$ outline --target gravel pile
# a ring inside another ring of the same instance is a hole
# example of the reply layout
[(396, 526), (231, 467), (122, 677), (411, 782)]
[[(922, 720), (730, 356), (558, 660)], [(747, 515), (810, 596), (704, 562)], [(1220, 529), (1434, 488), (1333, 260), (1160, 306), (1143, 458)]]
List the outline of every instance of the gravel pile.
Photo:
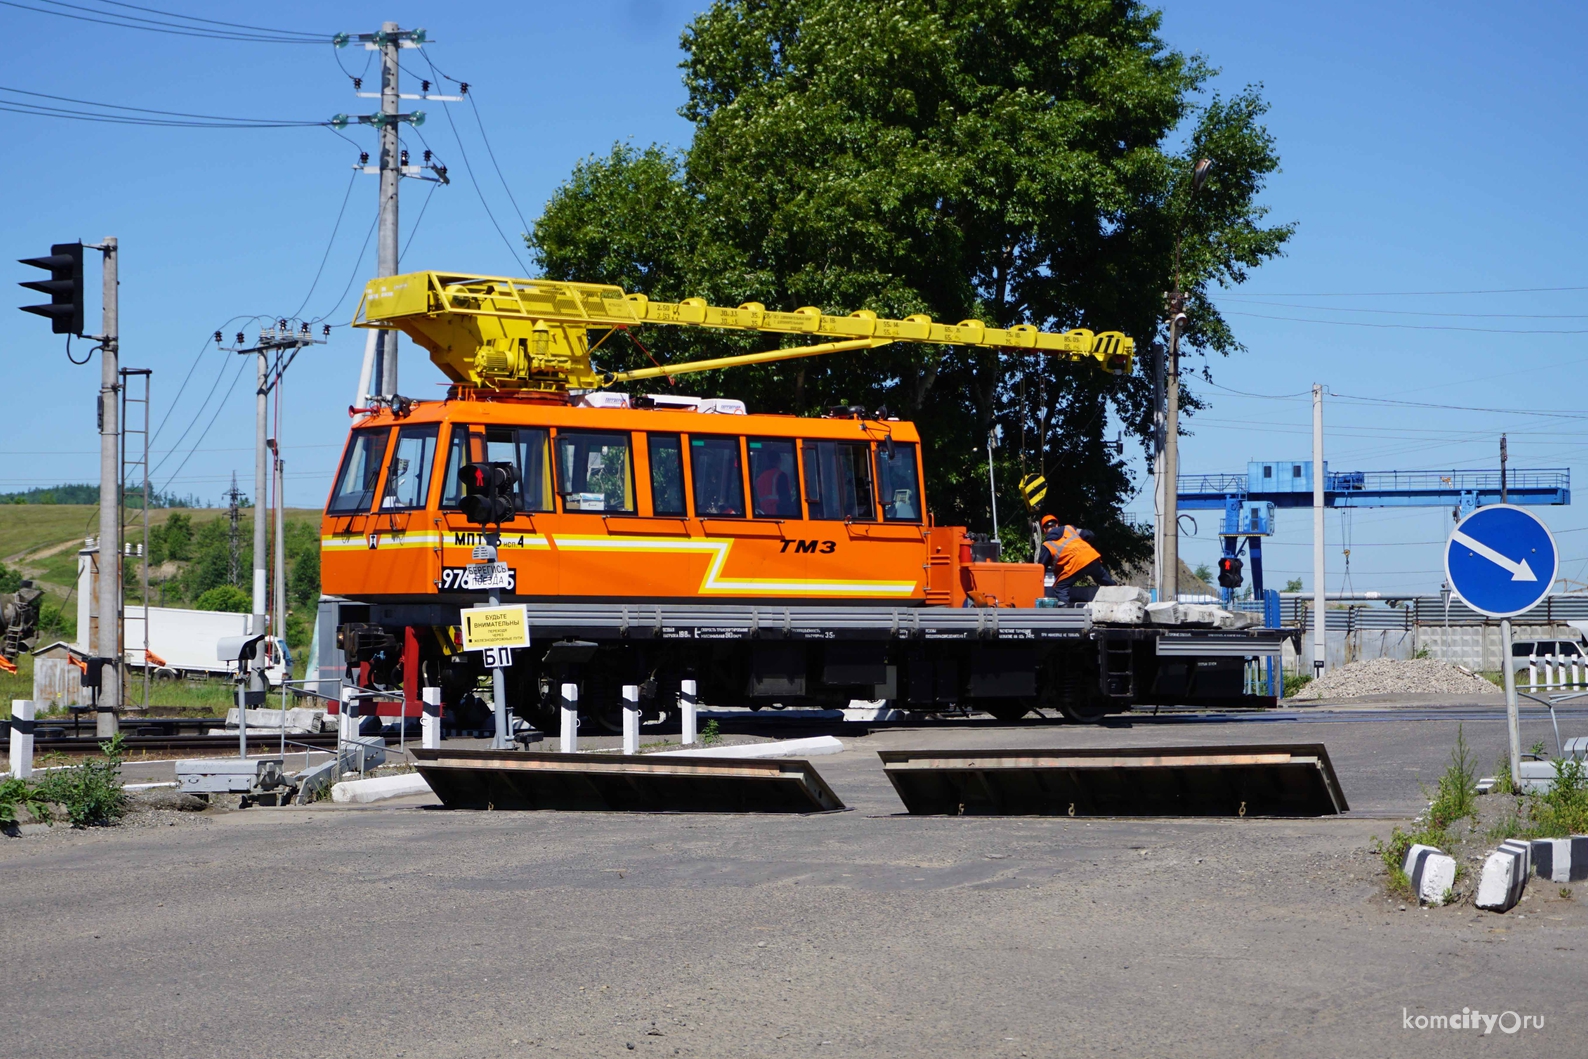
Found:
[(1378, 658), (1350, 664), (1330, 670), (1323, 677), (1304, 686), (1294, 697), (1294, 701), (1331, 700), (1383, 695), (1436, 694), (1466, 695), (1501, 694), (1500, 689), (1487, 680), (1442, 661), (1431, 659), (1398, 660), (1389, 658)]

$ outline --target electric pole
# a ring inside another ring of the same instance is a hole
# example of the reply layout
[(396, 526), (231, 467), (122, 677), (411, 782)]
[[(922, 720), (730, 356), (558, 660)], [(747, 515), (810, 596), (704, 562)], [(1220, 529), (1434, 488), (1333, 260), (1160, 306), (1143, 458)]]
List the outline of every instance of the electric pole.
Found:
[[(401, 100), (460, 101), (462, 97), (429, 94), (430, 82), (423, 81), (421, 94), (403, 94), (400, 90), (399, 50), (420, 48), (428, 40), (424, 29), (403, 30), (394, 22), (384, 22), (379, 32), (366, 34), (338, 34), (332, 41), (337, 48), (358, 40), (367, 49), (381, 53), (381, 90), (377, 93), (359, 91), (361, 79), (354, 78), (356, 96), (380, 99), (379, 113), (354, 117), (339, 113), (332, 121), (333, 128), (342, 128), (353, 121), (375, 126), (379, 133), (377, 166), (361, 164), (359, 168), (379, 175), (377, 254), (377, 277), (396, 276), (399, 266), (399, 179), (410, 176), (447, 183), (446, 167), (432, 162), (427, 149), (424, 166), (411, 166), (399, 140), (399, 125), (406, 122), (419, 127), (426, 117), (423, 111), (400, 113)], [(389, 398), (396, 393), (398, 382), (398, 333), (394, 330), (370, 330), (355, 404), (364, 405), (369, 397)], [(423, 177), (424, 169), (432, 170), (434, 177)]]
[(1327, 637), (1326, 630), (1325, 550), (1324, 545), (1325, 513), (1325, 471), (1323, 433), (1322, 384), (1314, 384), (1312, 389), (1313, 405), (1313, 536), (1314, 622), (1314, 675), (1321, 678), (1326, 666)]
[[(261, 329), (257, 343), (243, 348), (244, 336), (238, 332), (236, 345), (230, 352), (256, 356), (256, 402), (255, 515), (253, 525), (252, 598), (250, 636), (265, 634), (268, 608), (268, 529), (263, 500), (270, 492), (269, 396), (302, 347), (323, 343), (330, 330), (329, 324), (324, 327), (320, 338), (313, 337), (307, 322), (294, 332), (284, 318), (274, 327)], [(267, 662), (265, 649), (261, 647), (256, 653), (251, 691), (264, 691), (264, 672)]]
[(1508, 459), (1506, 435), (1502, 434), (1500, 441), (1500, 502), (1504, 504), (1508, 503), (1507, 472), (1507, 465)]
[(101, 448), (100, 524), (98, 585), (99, 617), (95, 648), (98, 656), (104, 660), (96, 721), (96, 737), (109, 740), (120, 730), (116, 712), (121, 702), (120, 618), (122, 581), (118, 484), (120, 478), (118, 405), (119, 399), (118, 243), (116, 237), (107, 237), (99, 247), (103, 255), (102, 332), (98, 339), (101, 350), (102, 374), (99, 401)]
[(228, 567), (228, 584), (236, 586), (239, 580), (240, 566), (239, 513), (240, 492), (237, 486), (235, 470), (232, 474), (231, 486), (226, 495), (229, 502)]

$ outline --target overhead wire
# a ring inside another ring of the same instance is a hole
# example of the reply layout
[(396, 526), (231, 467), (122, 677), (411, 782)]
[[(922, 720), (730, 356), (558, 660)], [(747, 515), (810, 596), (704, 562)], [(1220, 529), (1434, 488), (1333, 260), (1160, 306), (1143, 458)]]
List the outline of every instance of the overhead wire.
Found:
[(334, 225), (314, 278), (308, 291), (300, 304), (290, 317), (296, 319), (311, 298), (322, 275), (330, 253), (334, 246), (354, 184), (359, 174), (356, 167), (351, 176)]
[(113, 111), (123, 111), (128, 113), (97, 113), (14, 99), (0, 99), (0, 108), (13, 112), (41, 116), (124, 124), (183, 127), (252, 128), (276, 128), (330, 126), (330, 121), (308, 121), (244, 118), (169, 111), (79, 99), (0, 85), (0, 93), (44, 99)]
[(241, 362), (238, 369), (226, 394), (218, 404), (214, 413), (182, 461), (167, 479), (160, 492), (168, 492), (178, 476), (191, 458), (196, 452), (226, 406), (227, 401), (235, 390), (244, 370), (248, 365), (248, 358), (239, 358)]
[(1226, 310), (1222, 310), (1225, 315), (1280, 321), (1386, 329), (1430, 330), (1496, 334), (1571, 335), (1588, 334), (1588, 329), (1518, 329), (1486, 328), (1450, 325), (1383, 323), (1364, 321), (1334, 320), (1282, 316)]
[[(34, 0), (38, 4), (50, 5), (45, 7), (8, 0), (0, 0), (0, 5), (73, 20), (127, 29), (204, 39), (256, 43), (303, 44), (323, 44), (332, 40), (332, 35), (301, 34), (296, 31), (245, 31), (238, 29), (214, 28), (186, 23), (148, 19), (98, 8), (66, 3), (61, 0)], [(191, 19), (193, 17), (176, 15), (172, 17)]]

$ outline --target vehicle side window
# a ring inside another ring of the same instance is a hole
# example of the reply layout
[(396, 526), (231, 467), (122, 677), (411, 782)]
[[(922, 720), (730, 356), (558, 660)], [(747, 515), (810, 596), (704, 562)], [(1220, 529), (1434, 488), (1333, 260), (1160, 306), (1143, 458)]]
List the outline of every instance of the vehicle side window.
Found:
[(690, 445), (696, 517), (742, 517), (745, 513), (743, 493), (743, 476), (738, 437), (708, 437), (691, 437)]
[[(519, 512), (546, 512), (552, 510), (550, 472), (548, 456), (548, 431), (543, 428), (493, 427), (485, 430), (485, 461), (511, 463), (518, 469), (519, 481), (515, 489), (514, 507)], [(463, 463), (472, 462), (466, 458)]]
[(422, 509), (426, 505), (432, 464), (436, 450), (439, 432), (439, 424), (404, 426), (398, 430), (396, 445), (387, 474), (386, 484), (380, 507), (382, 511)]
[(556, 437), (558, 485), (565, 512), (634, 513), (634, 504), (630, 434), (613, 432), (560, 431)]
[(443, 479), (440, 507), (444, 510), (455, 510), (459, 508), (463, 494), (459, 476), (461, 467), (470, 462), (469, 453), (470, 432), (468, 424), (458, 423), (451, 428)]
[(681, 437), (675, 434), (650, 434), (648, 440), (653, 514), (660, 516), (686, 516)]
[(919, 522), (923, 518), (917, 470), (915, 445), (910, 443), (893, 443), (891, 447), (886, 444), (878, 444), (876, 451), (877, 477), (884, 519), (888, 521)]
[(869, 444), (864, 442), (806, 441), (804, 447), (806, 497), (811, 519), (872, 521), (876, 519), (873, 495)]
[(390, 434), (389, 428), (355, 431), (349, 443), (327, 507), (327, 514), (351, 514), (368, 512), (372, 506)]
[(753, 514), (758, 517), (800, 519), (797, 461), (794, 441), (775, 439), (750, 439), (747, 443), (749, 459)]

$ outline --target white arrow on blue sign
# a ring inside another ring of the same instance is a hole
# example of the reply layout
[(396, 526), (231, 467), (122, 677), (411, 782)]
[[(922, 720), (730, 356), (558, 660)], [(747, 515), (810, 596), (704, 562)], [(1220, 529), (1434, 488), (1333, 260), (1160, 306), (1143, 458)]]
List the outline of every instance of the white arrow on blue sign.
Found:
[(1556, 577), (1558, 554), (1552, 535), (1540, 519), (1527, 510), (1511, 505), (1493, 505), (1477, 509), (1457, 524), (1445, 549), (1445, 570), (1454, 593), (1472, 609), (1494, 617), (1510, 617), (1532, 608), (1548, 594)]

